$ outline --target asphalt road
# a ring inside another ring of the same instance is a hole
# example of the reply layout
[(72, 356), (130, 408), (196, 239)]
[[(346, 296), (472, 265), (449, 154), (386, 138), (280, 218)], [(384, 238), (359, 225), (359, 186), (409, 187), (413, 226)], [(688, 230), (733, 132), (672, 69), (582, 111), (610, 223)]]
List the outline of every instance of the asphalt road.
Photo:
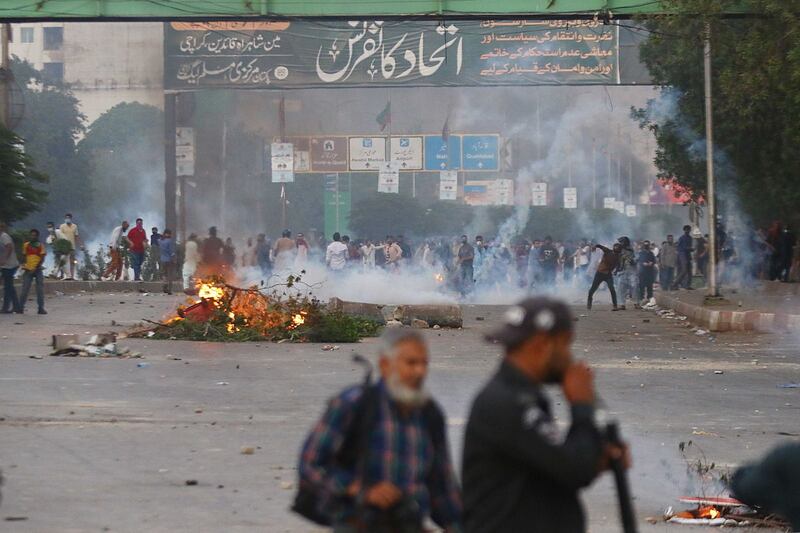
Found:
[[(49, 358), (47, 344), (52, 333), (121, 331), (142, 318), (160, 319), (181, 297), (133, 294), (81, 295), (50, 298), (48, 316), (0, 316), (0, 465), (6, 479), (0, 511), (0, 530), (12, 532), (82, 532), (86, 531), (163, 532), (315, 531), (286, 511), (294, 491), (296, 454), (303, 437), (331, 394), (360, 378), (362, 372), (349, 361), (352, 351), (373, 355), (374, 340), (328, 352), (313, 344), (224, 344), (126, 339), (120, 343), (142, 352), (147, 359)], [(588, 316), (579, 316), (575, 353), (597, 368), (598, 387), (612, 414), (621, 420), (624, 435), (631, 441), (635, 463), (631, 476), (642, 531), (692, 531), (682, 526), (645, 523), (644, 517), (659, 515), (681, 495), (702, 493), (704, 482), (689, 474), (678, 443), (692, 441), (687, 458), (715, 463), (717, 471), (759, 456), (779, 442), (800, 436), (800, 389), (779, 389), (778, 384), (800, 381), (800, 359), (795, 338), (731, 333), (711, 338), (644, 311), (611, 312), (599, 304)], [(465, 419), (472, 396), (499, 363), (496, 348), (481, 341), (482, 333), (501, 319), (502, 307), (467, 307), (464, 330), (426, 331), (432, 347), (431, 389), (446, 409), (454, 457), (459, 461)], [(606, 475), (585, 494), (591, 532), (619, 532), (613, 487)], [(254, 455), (241, 454), (242, 446), (256, 447)], [(575, 314), (588, 314), (576, 305)]]

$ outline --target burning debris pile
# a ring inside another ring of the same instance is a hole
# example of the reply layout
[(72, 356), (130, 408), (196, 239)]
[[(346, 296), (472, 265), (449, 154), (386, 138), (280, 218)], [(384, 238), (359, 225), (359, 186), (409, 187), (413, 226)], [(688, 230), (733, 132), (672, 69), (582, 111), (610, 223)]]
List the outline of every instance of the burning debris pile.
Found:
[(293, 291), (279, 290), (291, 288), (300, 281), (300, 277), (290, 276), (285, 284), (263, 288), (259, 287), (241, 288), (226, 283), (224, 278), (217, 276), (197, 282), (197, 297), (186, 305), (178, 308), (175, 316), (162, 323), (154, 323), (153, 327), (131, 333), (130, 337), (147, 337), (157, 339), (169, 339), (235, 342), (260, 341), (333, 342), (356, 342), (362, 338), (376, 335), (381, 325), (377, 322), (329, 310), (311, 295), (298, 295)]
[(683, 497), (678, 500), (683, 503), (696, 505), (691, 509), (674, 513), (671, 507), (666, 510), (664, 518), (667, 522), (685, 525), (703, 525), (721, 527), (759, 527), (776, 529), (780, 531), (789, 531), (789, 524), (775, 516), (765, 514), (756, 509), (752, 509), (739, 501), (732, 498), (715, 498)]

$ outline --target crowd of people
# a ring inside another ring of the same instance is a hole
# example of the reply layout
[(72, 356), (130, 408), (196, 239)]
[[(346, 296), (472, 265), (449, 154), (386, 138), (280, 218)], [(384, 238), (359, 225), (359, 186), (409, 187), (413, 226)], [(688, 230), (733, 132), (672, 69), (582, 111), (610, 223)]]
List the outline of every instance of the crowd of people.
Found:
[[(688, 224), (677, 238), (668, 234), (665, 239), (631, 241), (627, 236), (608, 246), (589, 238), (557, 241), (548, 236), (537, 238), (486, 239), (482, 236), (438, 237), (413, 241), (401, 235), (389, 235), (380, 240), (358, 239), (336, 233), (328, 240), (312, 231), (311, 237), (285, 229), (274, 242), (263, 232), (234, 244), (233, 237), (220, 238), (216, 227), (211, 227), (203, 238), (192, 232), (180, 246), (171, 230), (151, 226), (149, 235), (141, 218), (137, 218), (132, 228), (126, 219), (113, 229), (106, 244), (107, 265), (99, 274), (100, 280), (127, 280), (142, 281), (146, 255), (151, 265), (147, 280), (162, 280), (164, 293), (172, 293), (173, 283), (181, 279), (184, 291), (193, 291), (195, 280), (213, 274), (229, 275), (238, 268), (254, 268), (266, 279), (273, 274), (302, 271), (308, 263), (324, 264), (332, 275), (347, 272), (369, 272), (380, 268), (389, 272), (433, 271), (443, 288), (467, 296), (476, 291), (515, 288), (525, 293), (544, 293), (569, 286), (588, 291), (587, 305), (591, 309), (594, 294), (603, 284), (608, 288), (614, 310), (624, 310), (630, 301), (634, 307), (653, 305), (653, 289), (657, 286), (664, 290), (692, 289), (697, 278), (707, 279), (709, 265), (709, 238)], [(3, 272), (5, 296), (3, 311), (24, 311), (24, 303), (14, 291), (13, 281), (20, 268), (25, 298), (35, 282), (40, 311), (44, 313), (43, 278), (75, 280), (78, 251), (87, 252), (84, 239), (69, 212), (60, 225), (48, 222), (45, 236), (40, 243), (38, 230), (31, 230), (30, 238), (23, 243), (21, 258), (9, 251)], [(720, 222), (715, 226), (718, 280), (722, 283), (745, 283), (753, 279), (790, 281), (800, 273), (795, 252), (796, 238), (788, 226), (776, 221), (767, 230), (757, 230), (743, 240), (726, 231)], [(51, 255), (49, 273), (45, 268), (45, 257)], [(4, 232), (9, 249), (13, 249), (10, 237)]]

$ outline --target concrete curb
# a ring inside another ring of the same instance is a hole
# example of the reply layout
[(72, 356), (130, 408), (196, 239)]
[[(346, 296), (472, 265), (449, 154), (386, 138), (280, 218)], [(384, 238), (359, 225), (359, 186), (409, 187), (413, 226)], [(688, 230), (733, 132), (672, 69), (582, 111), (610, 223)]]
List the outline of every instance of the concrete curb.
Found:
[[(58, 292), (65, 294), (74, 294), (84, 292), (101, 292), (105, 293), (128, 292), (162, 292), (163, 287), (162, 282), (106, 281), (73, 281), (45, 280), (44, 289), (46, 295), (52, 295)], [(181, 282), (173, 282), (173, 292), (182, 292), (182, 286)], [(21, 288), (21, 282), (14, 283), (18, 292)], [(31, 287), (31, 292), (35, 294), (35, 287)]]
[(691, 321), (711, 331), (717, 332), (734, 331), (752, 331), (768, 333), (783, 333), (791, 331), (800, 331), (800, 315), (796, 315), (784, 313), (770, 313), (752, 310), (744, 311), (717, 310), (699, 305), (689, 304), (660, 291), (656, 296), (656, 302), (660, 307), (669, 308), (680, 314), (685, 316)]

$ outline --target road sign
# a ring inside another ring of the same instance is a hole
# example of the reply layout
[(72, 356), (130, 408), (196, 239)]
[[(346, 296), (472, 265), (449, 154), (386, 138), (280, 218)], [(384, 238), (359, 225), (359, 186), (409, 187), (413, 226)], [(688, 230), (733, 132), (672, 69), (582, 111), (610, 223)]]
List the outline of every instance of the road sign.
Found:
[(476, 206), (485, 206), (494, 204), (494, 198), (493, 191), (491, 188), (491, 180), (477, 180), (473, 181), (466, 181), (464, 187), (464, 202), (469, 205)]
[(190, 127), (176, 127), (176, 176), (194, 176), (194, 162), (195, 158), (194, 151), (194, 130)]
[(463, 135), (463, 169), (468, 170), (485, 171), (498, 170), (498, 135)]
[(576, 209), (578, 201), (577, 196), (577, 188), (572, 187), (568, 187), (563, 189), (564, 201), (564, 208), (571, 209)]
[(349, 140), (350, 170), (357, 171), (378, 171), (386, 162), (386, 137), (351, 137)]
[(425, 147), (424, 151), (425, 169), (434, 171), (451, 170), (459, 170), (461, 167), (461, 136), (450, 135), (446, 141), (440, 136), (425, 136)]
[(387, 193), (393, 193), (395, 194), (399, 192), (399, 169), (396, 163), (392, 162), (390, 163), (383, 163), (380, 169), (379, 174), (378, 192)]
[(440, 171), (440, 190), (439, 192), (440, 200), (456, 200), (458, 191), (458, 171), (451, 170)]
[(287, 140), (293, 144), (293, 170), (297, 173), (305, 173), (310, 172), (310, 150), (309, 139), (306, 137), (292, 137)]
[(421, 136), (414, 136), (412, 137), (395, 137), (391, 138), (391, 161), (396, 162), (401, 171), (408, 170), (421, 170), (423, 167), (423, 140)]
[(348, 225), (351, 209), (351, 195), (348, 184), (348, 179), (340, 180), (339, 174), (325, 174), (325, 180), (324, 203), (324, 220), (325, 228), (324, 230), (326, 237), (330, 238), (335, 232), (348, 233)]
[(271, 148), (271, 157), (272, 179), (272, 183), (286, 183), (294, 181), (293, 160), (293, 145), (290, 143), (272, 143)]
[(494, 198), (494, 205), (514, 205), (514, 180), (510, 179), (498, 179), (492, 182), (492, 190)]
[(547, 206), (547, 182), (536, 182), (531, 184), (531, 206)]
[(328, 137), (317, 137), (311, 138), (310, 144), (311, 172), (348, 172), (348, 141), (347, 137), (341, 136), (330, 136)]
[(637, 213), (637, 209), (636, 205), (626, 205), (625, 208), (625, 212), (626, 216), (631, 217), (636, 217)]
[(604, 197), (603, 200), (603, 207), (606, 209), (616, 209), (616, 198), (614, 197)]

